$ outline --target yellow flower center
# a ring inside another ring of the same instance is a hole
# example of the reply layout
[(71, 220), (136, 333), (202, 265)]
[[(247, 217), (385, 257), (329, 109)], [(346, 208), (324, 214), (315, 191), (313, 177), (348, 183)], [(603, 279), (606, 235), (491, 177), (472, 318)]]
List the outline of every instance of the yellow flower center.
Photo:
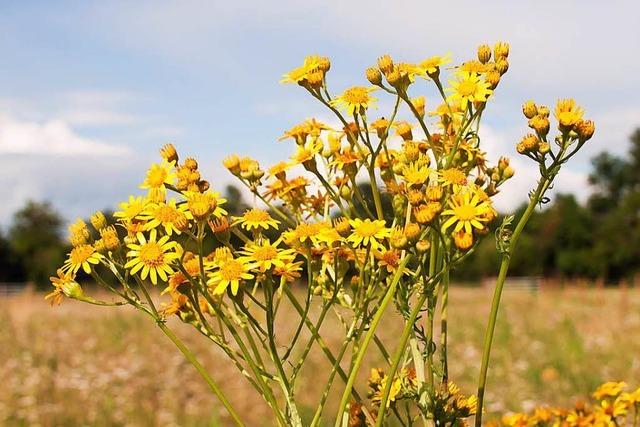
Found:
[(469, 79), (462, 81), (459, 85), (457, 89), (459, 94), (462, 96), (466, 97), (471, 96), (476, 92), (477, 88), (477, 83), (470, 79)]
[(162, 167), (155, 164), (149, 171), (147, 175), (147, 184), (152, 187), (159, 187), (163, 185), (169, 173)]
[(143, 264), (148, 267), (156, 267), (164, 265), (165, 261), (164, 252), (162, 248), (158, 243), (154, 242), (149, 242), (141, 246), (140, 250), (139, 257)]
[(129, 204), (128, 204), (124, 210), (124, 213), (127, 218), (133, 218), (140, 214), (142, 212), (143, 208), (143, 203), (134, 202)]
[(447, 169), (442, 172), (442, 175), (444, 180), (454, 184), (462, 185), (466, 184), (466, 177), (464, 173), (458, 169)]
[(475, 207), (466, 203), (465, 205), (458, 206), (453, 209), (456, 217), (462, 221), (469, 221), (473, 219), (477, 216)]
[(320, 226), (317, 224), (308, 224), (302, 223), (296, 228), (295, 233), (297, 237), (301, 239), (305, 239), (314, 236), (318, 234), (320, 230)]
[(375, 222), (371, 222), (365, 221), (355, 229), (355, 233), (363, 237), (371, 237), (376, 235), (380, 231), (382, 227)]
[(251, 222), (256, 223), (269, 221), (271, 219), (270, 215), (266, 212), (262, 210), (256, 209), (251, 209), (243, 214), (243, 219), (247, 222)]
[(94, 248), (89, 245), (81, 245), (74, 248), (70, 253), (70, 259), (71, 263), (76, 265), (84, 263), (94, 252)]
[(255, 249), (253, 253), (253, 258), (258, 261), (267, 261), (272, 260), (277, 258), (278, 252), (276, 248), (272, 246), (268, 245), (266, 246), (262, 246)]
[(242, 275), (245, 271), (244, 267), (242, 263), (236, 260), (229, 260), (220, 268), (219, 273), (222, 279), (227, 281), (240, 280)]
[(346, 103), (354, 105), (360, 105), (367, 104), (370, 99), (368, 91), (364, 88), (360, 87), (356, 87), (345, 90), (342, 97)]
[(169, 205), (163, 204), (157, 208), (154, 214), (156, 219), (163, 223), (170, 223), (175, 221), (178, 216), (178, 211), (173, 207)]

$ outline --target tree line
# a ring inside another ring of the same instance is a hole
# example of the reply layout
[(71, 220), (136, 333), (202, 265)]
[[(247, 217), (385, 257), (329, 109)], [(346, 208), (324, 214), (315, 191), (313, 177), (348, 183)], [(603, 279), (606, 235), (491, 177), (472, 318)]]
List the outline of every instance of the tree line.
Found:
[[(519, 241), (520, 249), (514, 254), (510, 272), (514, 275), (599, 279), (612, 283), (631, 278), (640, 271), (640, 128), (633, 133), (628, 156), (620, 157), (604, 152), (592, 159), (592, 170), (589, 176), (592, 192), (586, 203), (580, 204), (572, 194), (558, 194), (545, 206), (535, 212)], [(30, 201), (13, 215), (13, 219), (6, 231), (0, 230), (0, 282), (33, 282), (40, 288), (48, 287), (48, 278), (63, 261), (70, 247), (66, 240), (65, 219), (47, 202)], [(495, 239), (487, 235), (466, 264), (453, 273), (455, 279), (474, 281), (497, 274), (499, 261), (495, 248)], [(225, 207), (233, 216), (243, 212), (247, 206), (239, 190), (229, 185), (224, 194), (228, 201)], [(371, 189), (362, 183), (361, 188), (365, 198), (371, 197)], [(386, 211), (392, 208), (390, 201), (386, 197), (384, 203)], [(516, 218), (524, 212), (524, 205), (515, 212)], [(494, 222), (494, 228), (501, 224), (501, 217)]]

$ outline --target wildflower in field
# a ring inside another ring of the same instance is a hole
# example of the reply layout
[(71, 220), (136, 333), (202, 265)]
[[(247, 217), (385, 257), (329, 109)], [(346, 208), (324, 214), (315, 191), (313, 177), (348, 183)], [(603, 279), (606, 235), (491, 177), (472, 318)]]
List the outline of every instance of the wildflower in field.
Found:
[(83, 244), (73, 248), (69, 254), (67, 259), (64, 264), (63, 270), (76, 274), (81, 268), (85, 273), (90, 274), (92, 270), (92, 265), (98, 265), (102, 256), (95, 249), (92, 245)]
[(66, 272), (62, 269), (57, 269), (57, 277), (50, 277), (50, 281), (54, 287), (54, 291), (45, 296), (45, 300), (51, 299), (51, 305), (60, 305), (65, 296), (82, 296), (82, 290), (79, 285), (75, 280), (74, 274), (71, 272)]
[(184, 193), (187, 199), (186, 203), (187, 209), (185, 213), (188, 219), (203, 220), (207, 219), (212, 216), (216, 218), (220, 218), (228, 213), (220, 206), (226, 202), (226, 200), (219, 197), (218, 193), (208, 191), (208, 192), (201, 193), (196, 191), (189, 191)]
[(459, 104), (462, 109), (466, 109), (469, 103), (482, 102), (486, 102), (487, 98), (491, 95), (492, 91), (487, 83), (482, 79), (478, 73), (473, 72), (459, 71), (457, 80), (450, 81), (451, 88), (447, 90), (452, 94), (448, 97), (448, 101), (455, 104)]
[(459, 189), (458, 188), (467, 184), (467, 175), (461, 170), (457, 168), (449, 168), (441, 170), (438, 180), (443, 186), (452, 186), (454, 189), (454, 191)]
[(287, 262), (293, 261), (295, 257), (295, 252), (291, 249), (279, 249), (278, 246), (281, 240), (280, 239), (272, 243), (266, 238), (258, 242), (249, 242), (240, 253), (244, 256), (239, 258), (249, 263), (253, 268), (257, 268), (260, 272), (264, 272), (274, 267), (283, 268)]
[(331, 105), (337, 108), (346, 110), (349, 115), (360, 114), (375, 104), (377, 98), (371, 97), (371, 92), (375, 91), (376, 87), (366, 87), (356, 86), (347, 89), (339, 96), (331, 101)]
[(384, 220), (371, 220), (368, 218), (364, 220), (358, 218), (348, 221), (352, 228), (352, 232), (346, 240), (351, 243), (356, 247), (364, 246), (369, 247), (374, 251), (382, 247), (382, 241), (390, 236), (391, 230), (387, 228)]
[(599, 386), (593, 393), (593, 397), (598, 400), (603, 400), (601, 399), (616, 397), (626, 389), (627, 385), (625, 382), (606, 382)]
[(555, 116), (558, 121), (561, 128), (569, 128), (579, 123), (582, 119), (584, 113), (583, 109), (579, 107), (573, 99), (563, 99), (558, 101), (555, 110)]
[(430, 176), (433, 171), (426, 165), (415, 162), (404, 167), (402, 171), (402, 175), (404, 179), (409, 186), (421, 186), (428, 180)]
[(443, 223), (443, 230), (447, 230), (450, 227), (455, 224), (454, 231), (459, 231), (464, 229), (467, 233), (471, 233), (474, 228), (481, 229), (485, 227), (484, 222), (486, 222), (485, 213), (492, 209), (486, 201), (481, 201), (478, 195), (469, 191), (457, 194), (450, 198), (448, 202), (449, 209), (445, 209), (441, 215), (450, 217)]
[(262, 230), (266, 230), (270, 228), (278, 229), (279, 221), (273, 219), (269, 213), (260, 209), (253, 208), (254, 209), (247, 209), (241, 217), (235, 217), (234, 225), (238, 224), (243, 228), (249, 231), (254, 230), (258, 231)]
[(153, 189), (162, 188), (166, 185), (173, 185), (176, 177), (175, 171), (173, 163), (170, 163), (164, 158), (161, 163), (152, 165), (148, 171), (145, 180), (141, 186), (144, 189)]
[(240, 258), (236, 259), (230, 258), (224, 262), (220, 263), (219, 267), (213, 272), (208, 274), (208, 279), (207, 284), (213, 288), (213, 293), (217, 295), (222, 295), (230, 286), (233, 296), (237, 295), (240, 284), (241, 283), (254, 277), (249, 271), (251, 267), (246, 260)]
[(287, 260), (282, 266), (275, 266), (273, 272), (274, 275), (282, 278), (286, 282), (293, 282), (301, 277), (302, 265), (302, 261), (295, 262)]
[(131, 243), (127, 245), (128, 249), (127, 256), (129, 260), (124, 267), (128, 269), (131, 274), (139, 274), (141, 279), (146, 280), (148, 276), (155, 286), (158, 282), (158, 277), (165, 283), (169, 275), (173, 273), (172, 263), (180, 257), (179, 246), (175, 241), (170, 241), (170, 236), (166, 235), (157, 240), (157, 229), (152, 229), (147, 238), (144, 233), (140, 232), (136, 235), (137, 243)]
[(419, 63), (419, 66), (424, 69), (426, 73), (429, 77), (433, 77), (438, 75), (442, 66), (447, 64), (451, 62), (450, 54), (447, 54), (443, 56), (437, 55), (426, 59)]
[(302, 85), (306, 83), (307, 78), (320, 66), (320, 57), (314, 56), (307, 56), (301, 66), (296, 68), (285, 74), (283, 76), (280, 82), (283, 83), (294, 83)]
[(176, 205), (176, 200), (172, 198), (168, 202), (150, 203), (140, 215), (140, 219), (146, 221), (145, 229), (146, 231), (160, 227), (170, 236), (174, 233), (179, 234), (188, 227), (188, 222), (185, 204)]
[(115, 212), (114, 217), (121, 220), (132, 221), (138, 218), (138, 217), (144, 210), (146, 206), (147, 202), (142, 196), (136, 197), (130, 196), (127, 202), (121, 202), (119, 206), (121, 210)]

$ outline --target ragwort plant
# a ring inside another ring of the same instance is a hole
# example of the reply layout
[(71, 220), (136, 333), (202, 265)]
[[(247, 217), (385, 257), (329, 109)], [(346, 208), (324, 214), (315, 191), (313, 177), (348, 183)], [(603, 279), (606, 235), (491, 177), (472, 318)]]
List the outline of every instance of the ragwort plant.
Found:
[[(496, 242), (502, 260), (486, 332), (477, 396), (464, 396), (449, 377), (447, 356), (449, 275), (472, 253), (497, 216), (491, 200), (515, 171), (504, 156), (493, 166), (481, 148), (480, 120), (509, 66), (509, 44), (497, 43), (494, 48), (479, 46), (477, 58), (452, 67), (448, 56), (435, 56), (418, 63), (398, 63), (386, 54), (364, 73), (370, 85), (350, 87), (335, 97), (328, 89), (329, 58), (308, 56), (301, 66), (284, 75), (282, 82), (301, 86), (334, 116), (336, 127), (311, 118), (285, 132), (281, 139), (292, 141), (296, 150), (290, 158), (264, 170), (255, 159), (231, 155), (222, 163), (254, 196), (254, 206), (239, 216), (228, 216), (224, 201), (202, 177), (195, 158), (181, 159), (172, 144), (161, 148), (162, 161), (151, 166), (141, 187), (147, 194), (121, 202), (114, 227), (98, 212), (91, 218), (93, 230), (81, 220), (70, 226), (72, 251), (52, 282), (55, 289), (48, 297), (58, 304), (65, 296), (97, 305), (132, 305), (153, 319), (200, 373), (238, 426), (244, 423), (210, 373), (167, 325), (166, 319), (175, 315), (220, 349), (271, 408), (277, 426), (301, 426), (298, 379), (310, 351), (317, 346), (332, 366), (326, 377), (327, 384), (308, 425), (317, 426), (331, 415), (336, 426), (383, 426), (392, 418), (403, 425), (463, 426), (471, 415), (480, 426), (490, 350), (502, 289), (518, 238), (534, 209), (546, 201), (547, 192), (561, 168), (594, 134), (594, 123), (583, 118), (583, 110), (571, 99), (558, 101), (554, 114), (558, 124), (556, 136), (550, 136), (550, 109), (528, 101), (522, 109), (532, 130), (516, 147), (537, 165), (541, 177), (529, 196), (528, 208), (517, 222), (509, 215), (497, 229)], [(378, 336), (382, 317), (392, 307), (404, 318), (404, 330), (392, 347)], [(100, 301), (86, 295), (74, 278), (81, 269), (119, 298), (114, 302)], [(275, 333), (278, 322), (292, 322), (277, 315), (282, 304), (290, 304), (299, 315), (292, 336), (284, 340)], [(335, 315), (342, 326), (341, 348), (332, 351), (323, 337), (323, 321)], [(385, 367), (371, 367), (367, 391), (355, 386), (368, 352), (381, 352)], [(370, 120), (377, 94), (388, 96), (393, 106), (388, 116)], [(426, 84), (440, 100), (429, 112), (425, 97), (412, 94)], [(340, 396), (338, 412), (326, 415), (325, 406), (330, 395)], [(149, 289), (157, 288), (168, 300), (158, 305)], [(205, 239), (217, 241), (216, 248), (205, 251)], [(362, 189), (359, 180), (369, 183), (371, 195)], [(304, 292), (293, 292), (295, 284), (303, 285)]]

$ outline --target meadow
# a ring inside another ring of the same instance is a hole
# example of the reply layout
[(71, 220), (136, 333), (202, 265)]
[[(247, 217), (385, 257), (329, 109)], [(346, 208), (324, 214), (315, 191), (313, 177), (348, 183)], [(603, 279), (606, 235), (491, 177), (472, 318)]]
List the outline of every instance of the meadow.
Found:
[[(205, 426), (230, 425), (219, 405), (195, 370), (149, 319), (130, 308), (104, 308), (66, 301), (58, 308), (50, 308), (40, 294), (24, 294), (0, 300), (0, 426)], [(487, 421), (510, 411), (528, 410), (539, 404), (567, 404), (584, 398), (603, 381), (623, 379), (636, 386), (640, 377), (640, 340), (633, 338), (640, 336), (640, 289), (571, 288), (543, 289), (539, 291), (507, 290), (503, 299), (492, 357), (487, 396)], [(451, 292), (449, 309), (451, 377), (467, 393), (474, 393), (483, 334), (491, 296), (490, 289), (456, 287)], [(170, 323), (196, 352), (252, 426), (270, 426), (270, 411), (224, 357), (186, 326), (173, 319)], [(303, 371), (303, 380), (297, 393), (312, 406), (323, 386), (316, 374), (330, 369), (320, 352), (314, 349)], [(391, 312), (383, 320), (382, 339), (392, 344), (401, 326), (398, 318)], [(357, 387), (364, 392), (369, 368), (384, 365), (381, 357), (370, 352)], [(279, 334), (290, 334), (294, 310), (284, 309), (281, 314)], [(330, 343), (338, 324), (334, 321), (324, 323), (323, 334)], [(340, 395), (331, 396), (334, 411)]]

